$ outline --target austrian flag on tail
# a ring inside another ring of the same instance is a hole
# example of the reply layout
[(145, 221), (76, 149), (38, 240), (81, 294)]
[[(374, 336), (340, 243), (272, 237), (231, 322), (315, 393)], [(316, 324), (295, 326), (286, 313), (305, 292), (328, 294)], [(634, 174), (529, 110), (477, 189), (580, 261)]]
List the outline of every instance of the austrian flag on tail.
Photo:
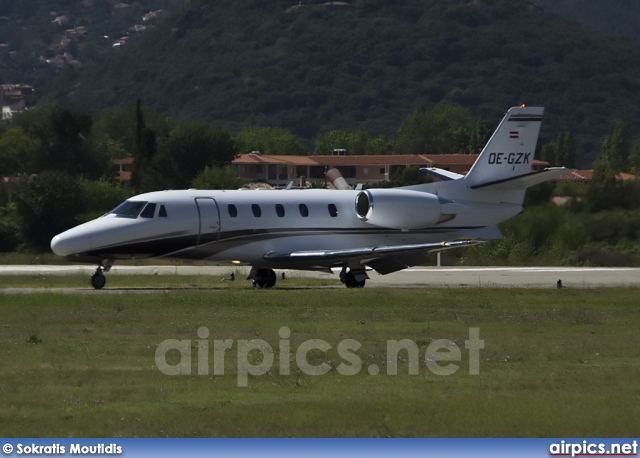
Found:
[(519, 137), (519, 132), (518, 130), (514, 130), (509, 132), (509, 135), (511, 139), (518, 139)]

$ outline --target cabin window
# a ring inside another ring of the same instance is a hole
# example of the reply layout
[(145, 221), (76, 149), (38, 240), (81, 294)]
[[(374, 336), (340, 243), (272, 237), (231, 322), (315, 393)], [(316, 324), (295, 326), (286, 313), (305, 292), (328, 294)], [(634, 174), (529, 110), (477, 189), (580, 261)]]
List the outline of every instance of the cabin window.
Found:
[(237, 213), (238, 214), (236, 206), (232, 204), (229, 204), (228, 207), (228, 212), (229, 216), (234, 218), (237, 217)]
[(283, 206), (284, 205), (278, 204), (275, 205), (276, 212), (279, 217), (284, 217), (285, 215), (285, 210)]
[(333, 204), (328, 204), (328, 210), (331, 217), (337, 217), (338, 213), (336, 206)]
[(257, 204), (252, 204), (252, 211), (255, 217), (260, 217), (261, 215), (261, 209), (259, 205)]
[(300, 204), (299, 206), (299, 210), (302, 217), (307, 217), (309, 216), (309, 212), (308, 207), (304, 204)]
[(135, 201), (128, 201), (130, 200), (124, 202), (118, 206), (113, 210), (110, 213), (114, 214), (120, 217), (137, 218), (147, 202)]
[(156, 204), (154, 203), (148, 203), (142, 212), (141, 211), (140, 217), (145, 218), (153, 218), (155, 213), (156, 208)]
[(166, 217), (168, 216), (166, 210), (165, 206), (161, 204), (158, 215), (160, 217)]

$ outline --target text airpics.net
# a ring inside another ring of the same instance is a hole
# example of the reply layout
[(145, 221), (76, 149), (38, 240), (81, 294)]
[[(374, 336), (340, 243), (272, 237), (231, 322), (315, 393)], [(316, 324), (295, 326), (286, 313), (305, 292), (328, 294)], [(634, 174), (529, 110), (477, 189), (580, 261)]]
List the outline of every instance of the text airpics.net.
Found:
[[(210, 367), (214, 376), (225, 376), (225, 358), (236, 357), (237, 387), (248, 387), (249, 376), (262, 376), (272, 370), (276, 356), (273, 346), (263, 339), (253, 339), (249, 340), (217, 339), (210, 342), (210, 332), (206, 326), (198, 327), (195, 349), (197, 364), (197, 375), (205, 376), (211, 374)], [(292, 350), (290, 341), (291, 331), (287, 326), (279, 328), (277, 350), (278, 365), (277, 370), (279, 375), (290, 375), (292, 370), (292, 360), (303, 375), (316, 376), (327, 374), (334, 368), (337, 373), (347, 376), (359, 374), (363, 367), (363, 362), (357, 352), (362, 346), (357, 340), (347, 339), (342, 340), (334, 347), (341, 361), (336, 367), (324, 362), (317, 364), (310, 364), (308, 356), (310, 352), (327, 354), (334, 348), (331, 344), (322, 339), (310, 339), (303, 342), (296, 348)], [(454, 363), (462, 361), (462, 351), (455, 341), (447, 339), (435, 339), (421, 352), (419, 344), (410, 339), (386, 340), (386, 375), (398, 375), (398, 362), (406, 360), (408, 375), (418, 375), (423, 362), (430, 373), (440, 376), (447, 376), (456, 373), (460, 367)], [(167, 339), (160, 343), (156, 349), (155, 358), (156, 367), (165, 375), (192, 375), (192, 340)], [(469, 328), (468, 338), (463, 345), (468, 353), (469, 374), (478, 375), (480, 368), (480, 350), (484, 348), (484, 341), (480, 339), (479, 328)], [(378, 375), (382, 369), (376, 364), (370, 364), (366, 368), (369, 375)], [(179, 355), (178, 361), (172, 364), (167, 359), (176, 360), (171, 356)], [(236, 351), (231, 350), (235, 343)], [(210, 363), (210, 352), (213, 359)]]

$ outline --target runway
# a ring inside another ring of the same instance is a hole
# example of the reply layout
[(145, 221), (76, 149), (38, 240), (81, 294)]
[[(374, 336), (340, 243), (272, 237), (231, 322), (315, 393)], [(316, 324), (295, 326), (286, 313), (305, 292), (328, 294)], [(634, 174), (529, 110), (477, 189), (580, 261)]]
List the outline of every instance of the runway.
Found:
[[(579, 288), (629, 286), (640, 286), (640, 268), (591, 268), (569, 267), (416, 267), (387, 275), (379, 275), (374, 271), (369, 271), (370, 280), (367, 281), (367, 287), (511, 287), (556, 288), (559, 279), (565, 288)], [(228, 277), (233, 270), (238, 278), (242, 278), (249, 272), (247, 267), (189, 266), (119, 266), (115, 265), (106, 276), (137, 275), (205, 275), (214, 278)], [(0, 282), (3, 288), (10, 288), (12, 275), (91, 275), (96, 267), (83, 265), (48, 266), (44, 265), (1, 265), (0, 270)], [(338, 270), (333, 274), (318, 272), (296, 271), (284, 271), (287, 277), (337, 278)], [(277, 271), (278, 278), (283, 271)]]

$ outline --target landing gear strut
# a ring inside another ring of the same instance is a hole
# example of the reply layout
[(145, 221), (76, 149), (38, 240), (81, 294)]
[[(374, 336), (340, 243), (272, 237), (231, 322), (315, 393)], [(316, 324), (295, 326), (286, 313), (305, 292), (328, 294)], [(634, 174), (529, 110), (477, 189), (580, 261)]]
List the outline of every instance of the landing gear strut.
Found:
[(348, 271), (345, 265), (340, 273), (340, 280), (344, 283), (347, 288), (361, 288), (365, 287), (366, 279), (369, 278), (364, 269), (351, 269), (350, 267)]
[(90, 281), (92, 286), (96, 289), (101, 289), (105, 286), (106, 282), (106, 277), (105, 279), (104, 273), (109, 272), (114, 263), (114, 259), (109, 259), (104, 267), (100, 262), (95, 272), (91, 277)]
[(251, 271), (247, 279), (251, 279), (255, 280), (257, 286), (261, 288), (269, 288), (273, 287), (276, 283), (277, 278), (275, 273), (272, 269), (268, 269), (252, 267)]

